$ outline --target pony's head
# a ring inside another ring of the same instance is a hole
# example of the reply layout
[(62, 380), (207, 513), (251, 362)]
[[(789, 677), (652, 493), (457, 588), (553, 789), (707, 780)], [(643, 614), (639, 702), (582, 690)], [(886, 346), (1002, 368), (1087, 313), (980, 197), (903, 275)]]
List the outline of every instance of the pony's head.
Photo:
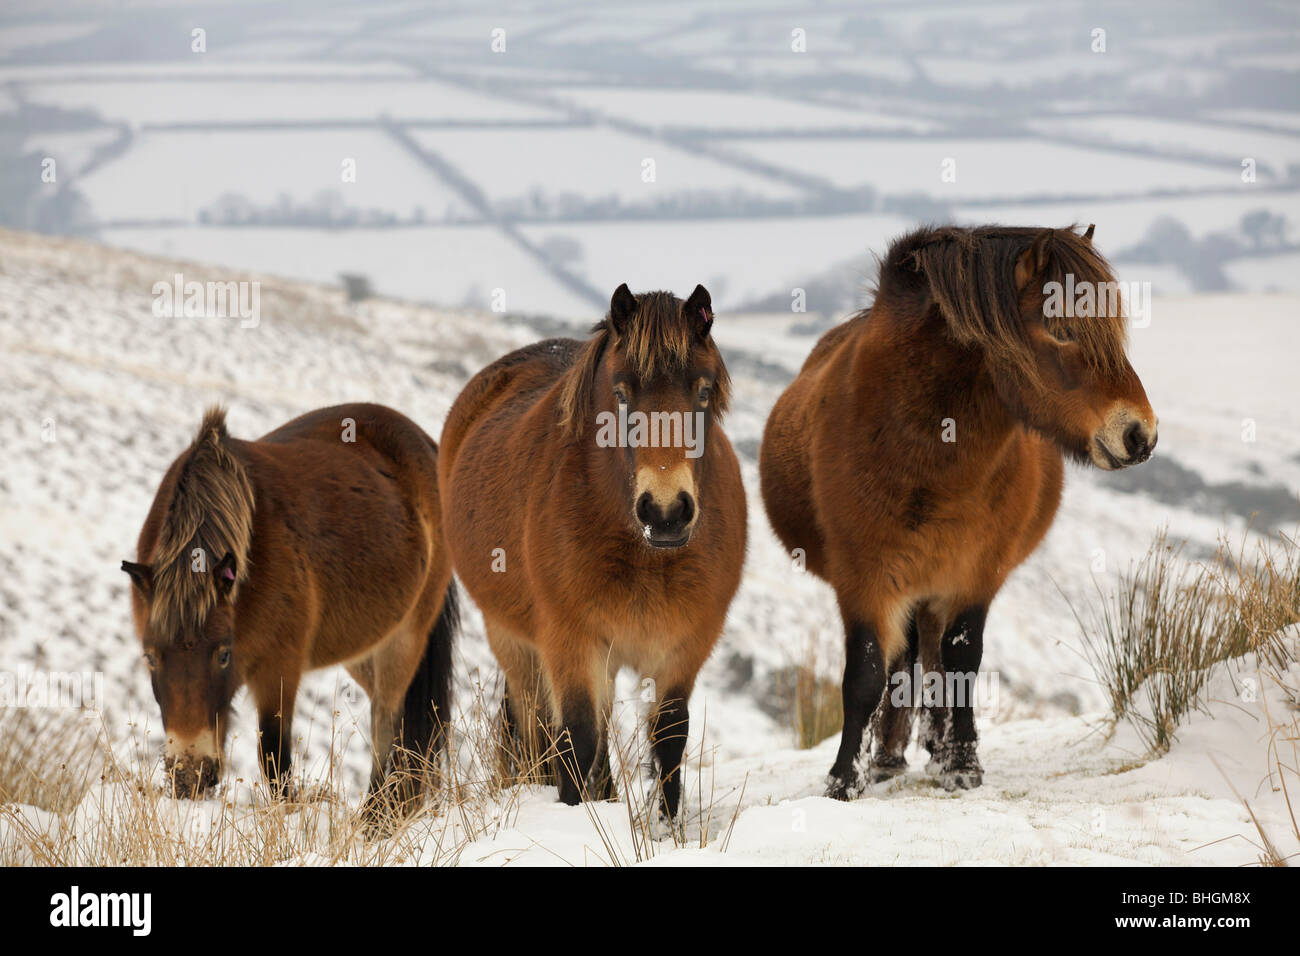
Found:
[(712, 427), (728, 407), (731, 383), (720, 353), (710, 335), (713, 319), (709, 292), (699, 285), (685, 302), (666, 291), (633, 295), (625, 283), (614, 292), (608, 316), (599, 324), (563, 383), (560, 399), (561, 424), (568, 437), (592, 436), (592, 449), (616, 487), (627, 493), (626, 513), (630, 530), (652, 548), (675, 549), (687, 545), (700, 516), (705, 451)]
[(191, 447), (172, 467), (158, 495), (168, 496), (152, 547), (146, 548), (142, 534), (140, 562), (122, 561), (122, 569), (131, 577), (133, 617), (161, 714), (166, 740), (164, 758), (177, 792), (196, 796), (219, 779), (231, 701), (241, 682), (235, 654), (235, 599), (245, 576), (252, 529), (253, 491), (242, 465), (229, 451), (222, 409), (209, 410)]
[(1086, 231), (989, 226), (970, 229), (944, 228), (913, 235), (907, 253), (912, 268), (924, 273), (930, 296), (946, 323), (950, 335), (960, 344), (980, 351), (1003, 404), (1024, 424), (1051, 439), (1073, 458), (1110, 471), (1147, 461), (1157, 442), (1157, 418), (1126, 355), (1126, 324), (1120, 286), (1104, 258), (1092, 246), (1093, 226)]

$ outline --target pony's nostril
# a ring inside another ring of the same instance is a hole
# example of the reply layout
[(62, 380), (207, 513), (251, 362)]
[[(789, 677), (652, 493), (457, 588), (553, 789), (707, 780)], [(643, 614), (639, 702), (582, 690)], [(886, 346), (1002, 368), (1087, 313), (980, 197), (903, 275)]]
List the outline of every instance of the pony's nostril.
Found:
[(677, 506), (672, 517), (683, 525), (688, 525), (693, 520), (695, 513), (695, 507), (693, 499), (689, 494), (683, 491), (678, 493)]
[(639, 521), (643, 524), (653, 524), (655, 519), (653, 499), (649, 492), (643, 492), (638, 499), (635, 508), (635, 513)]
[(1124, 440), (1125, 449), (1130, 459), (1137, 458), (1149, 453), (1151, 446), (1140, 422), (1133, 422), (1125, 429)]

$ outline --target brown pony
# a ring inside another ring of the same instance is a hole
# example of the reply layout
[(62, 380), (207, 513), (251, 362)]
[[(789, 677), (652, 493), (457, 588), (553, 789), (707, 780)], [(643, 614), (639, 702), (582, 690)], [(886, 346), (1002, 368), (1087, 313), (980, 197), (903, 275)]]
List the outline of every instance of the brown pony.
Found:
[(342, 663), (370, 697), (374, 754), (369, 810), (376, 796), (405, 805), (419, 792), (426, 767), (412, 767), (411, 755), (432, 759), (445, 742), (441, 724), (450, 717), (452, 642), (457, 620), (454, 586), (442, 542), (436, 445), (415, 423), (382, 405), (354, 404), (311, 411), (253, 442), (228, 436), (223, 408), (208, 410), (192, 444), (167, 470), (139, 537), (137, 562), (122, 562), (132, 581), (133, 615), (162, 714), (168, 771), (180, 793), (197, 794), (219, 780), (232, 697), (247, 683), (258, 711), (261, 767), (278, 795), (288, 782), (295, 694), (303, 671)]
[(550, 729), (557, 733), (559, 798), (571, 806), (586, 796), (609, 797), (606, 719), (610, 678), (625, 665), (654, 680), (656, 699), (649, 728), (664, 814), (677, 813), (690, 695), (699, 669), (720, 636), (729, 603), (738, 587), (746, 542), (746, 506), (737, 459), (718, 423), (730, 399), (728, 373), (710, 334), (713, 319), (709, 293), (700, 285), (685, 303), (665, 291), (634, 296), (624, 284), (614, 293), (608, 315), (585, 343), (562, 338), (544, 341), (509, 354), (478, 373), (459, 395), (443, 427), (440, 473), (448, 545), (458, 576), (483, 612), (489, 642), (506, 677), (505, 724), (530, 755)]
[[(828, 780), (827, 795), (848, 800), (864, 788), (862, 740), (889, 680), (870, 780), (901, 774), (911, 725), (910, 675), (919, 649), (926, 675), (937, 674), (942, 691), (923, 737), (946, 789), (976, 787), (983, 781), (969, 689), (979, 669), (986, 612), (1009, 573), (1033, 551), (1054, 519), (1062, 489), (1064, 455), (1109, 471), (1146, 461), (1156, 443), (1156, 417), (1125, 354), (1126, 322), (1111, 293), (1118, 288), (1107, 262), (1092, 248), (1092, 230), (987, 227), (921, 229), (896, 240), (883, 260), (874, 305), (824, 335), (773, 410), (765, 430), (760, 463), (762, 495), (772, 526), (789, 550), (801, 549), (808, 567), (836, 590), (846, 634), (843, 738)], [(1081, 297), (1062, 306), (1061, 289), (1080, 291)]]

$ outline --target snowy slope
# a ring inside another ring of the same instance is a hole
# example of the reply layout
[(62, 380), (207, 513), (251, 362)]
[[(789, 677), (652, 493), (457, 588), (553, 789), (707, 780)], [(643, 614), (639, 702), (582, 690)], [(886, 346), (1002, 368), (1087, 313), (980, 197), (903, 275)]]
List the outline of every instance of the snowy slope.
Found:
[[(815, 339), (790, 331), (794, 317), (732, 317), (720, 300), (717, 333), (735, 380), (736, 405), (725, 427), (741, 452), (750, 497), (751, 541), (742, 589), (693, 701), (692, 752), (724, 829), (745, 793), (727, 857), (751, 862), (841, 860), (1080, 862), (1222, 862), (1254, 858), (1243, 844), (1183, 856), (1192, 847), (1243, 830), (1241, 806), (1223, 793), (1203, 756), (1213, 748), (1235, 750), (1247, 780), (1249, 750), (1218, 734), (1120, 778), (1105, 773), (1136, 755), (1122, 738), (1104, 746), (1084, 716), (1104, 703), (1081, 656), (1070, 601), (1082, 606), (1166, 526), (1196, 554), (1212, 551), (1221, 530), (1236, 539), (1259, 501), (1293, 524), (1300, 465), (1293, 355), (1272, 344), (1289, 331), (1300, 298), (1284, 296), (1216, 296), (1159, 299), (1151, 328), (1134, 331), (1133, 356), (1161, 419), (1160, 449), (1150, 464), (1119, 476), (1072, 469), (1061, 514), (1043, 546), (1011, 579), (990, 614), (985, 664), (998, 692), (983, 708), (985, 789), (948, 797), (916, 773), (872, 800), (841, 808), (818, 797), (835, 741), (801, 752), (778, 713), (779, 672), (804, 658), (810, 640), (833, 665), (841, 635), (830, 589), (793, 569), (768, 529), (757, 494), (756, 450), (767, 411)], [(438, 434), (444, 414), (468, 375), (509, 349), (552, 333), (557, 323), (372, 300), (353, 307), (334, 289), (262, 278), (260, 326), (241, 330), (237, 320), (155, 318), (150, 288), (178, 272), (199, 281), (253, 277), (76, 242), (0, 231), (0, 508), (0, 671), (93, 671), (103, 673), (102, 718), (111, 738), (141, 740), (146, 754), (157, 754), (161, 728), (129, 621), (126, 578), (121, 573), (164, 467), (186, 446), (206, 403), (228, 403), (232, 432), (250, 438), (309, 408), (355, 399), (390, 403)], [(307, 774), (319, 773), (341, 741), (345, 775), (354, 794), (368, 769), (365, 706), (341, 671), (326, 671), (303, 682), (295, 730)], [(519, 815), (481, 855), (483, 863), (518, 841), (554, 834), (556, 854), (572, 861), (592, 839), (588, 814), (554, 806), (549, 792), (520, 800)], [(462, 702), (481, 684), (491, 697), (495, 668), (472, 610), (457, 658)], [(254, 778), (253, 714), (241, 694), (231, 747), (235, 773)], [(1109, 831), (1092, 835), (1091, 813), (1111, 805)], [(1254, 441), (1242, 441), (1244, 419), (1254, 421)], [(578, 330), (597, 316), (569, 316)]]

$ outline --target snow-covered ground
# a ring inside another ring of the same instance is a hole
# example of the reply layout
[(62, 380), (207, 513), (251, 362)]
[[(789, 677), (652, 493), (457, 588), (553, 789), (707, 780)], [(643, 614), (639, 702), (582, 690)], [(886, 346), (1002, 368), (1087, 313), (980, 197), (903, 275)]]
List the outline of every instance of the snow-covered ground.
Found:
[[(982, 706), (984, 789), (952, 796), (939, 789), (919, 770), (849, 806), (819, 796), (836, 740), (802, 752), (780, 710), (784, 670), (807, 659), (810, 641), (832, 680), (841, 636), (830, 589), (795, 570), (768, 529), (757, 494), (756, 451), (766, 413), (815, 340), (792, 327), (807, 316), (735, 316), (716, 294), (717, 334), (735, 381), (736, 404), (725, 426), (740, 452), (750, 499), (750, 543), (743, 586), (693, 700), (688, 799), (697, 817), (686, 829), (693, 851), (663, 840), (642, 851), (671, 862), (882, 862), (1241, 863), (1256, 860), (1255, 833), (1229, 779), (1280, 843), (1288, 832), (1280, 797), (1268, 787), (1270, 728), (1260, 708), (1284, 722), (1296, 691), (1256, 680), (1257, 701), (1221, 682), (1168, 755), (1148, 762), (1124, 728), (1109, 742), (1098, 730), (1105, 701), (1082, 657), (1071, 605), (1084, 607), (1166, 527), (1193, 557), (1212, 553), (1222, 533), (1239, 542), (1254, 510), (1288, 529), (1300, 518), (1300, 427), (1290, 338), (1300, 298), (1289, 295), (1157, 296), (1150, 326), (1132, 330), (1132, 357), (1161, 419), (1160, 447), (1151, 463), (1116, 476), (1072, 468), (1058, 521), (1039, 551), (1012, 576), (991, 612), (984, 663), (997, 691)], [(120, 756), (139, 744), (147, 771), (160, 742), (157, 714), (129, 621), (126, 577), (120, 574), (164, 468), (187, 443), (206, 403), (228, 403), (233, 433), (252, 437), (309, 408), (350, 400), (377, 400), (407, 412), (434, 434), (467, 376), (509, 349), (553, 333), (554, 322), (481, 312), (439, 310), (380, 298), (349, 306), (340, 291), (64, 240), (0, 231), (0, 515), (0, 673), (91, 671), (103, 676), (99, 715)], [(595, 862), (637, 858), (625, 804), (566, 809), (542, 790), (511, 794), (485, 834), (462, 834), (459, 862)], [(368, 767), (365, 702), (341, 672), (326, 671), (303, 683), (294, 730), (306, 775), (323, 776), (335, 751), (343, 756), (336, 779), (358, 794)], [(240, 329), (238, 319), (155, 317), (151, 289), (179, 272), (195, 280), (259, 279), (262, 317), (258, 328)], [(495, 667), (472, 608), (456, 655), (460, 701), (493, 694)], [(256, 780), (251, 707), (240, 697), (231, 741), (232, 779)], [(597, 315), (570, 314), (577, 336)], [(175, 808), (178, 815), (206, 812), (212, 802)], [(107, 798), (99, 788), (88, 794), (85, 813)]]
[[(624, 806), (600, 805), (601, 830), (554, 801), (550, 792), (531, 793), (502, 822), (500, 831), (481, 836), (461, 851), (460, 862), (485, 865), (632, 862), (638, 855), (673, 865), (990, 865), (1237, 865), (1259, 861), (1260, 834), (1249, 812), (1283, 853), (1298, 851), (1279, 775), (1267, 770), (1278, 759), (1293, 766), (1297, 752), (1292, 722), (1281, 735), (1272, 728), (1294, 710), (1300, 685), (1300, 666), (1292, 666), (1286, 690), (1264, 678), (1249, 659), (1235, 672), (1222, 672), (1208, 689), (1209, 713), (1192, 715), (1169, 755), (1137, 766), (1146, 749), (1124, 727), (1108, 742), (1094, 720), (1077, 717), (1027, 718), (985, 725), (980, 758), (996, 770), (979, 790), (949, 795), (921, 770), (926, 755), (908, 754), (914, 769), (849, 804), (822, 797), (822, 776), (834, 757), (837, 738), (810, 750), (785, 749), (720, 762), (687, 781), (686, 805), (691, 809), (684, 840), (638, 846)], [(1253, 696), (1243, 690), (1243, 679), (1265, 690)]]

